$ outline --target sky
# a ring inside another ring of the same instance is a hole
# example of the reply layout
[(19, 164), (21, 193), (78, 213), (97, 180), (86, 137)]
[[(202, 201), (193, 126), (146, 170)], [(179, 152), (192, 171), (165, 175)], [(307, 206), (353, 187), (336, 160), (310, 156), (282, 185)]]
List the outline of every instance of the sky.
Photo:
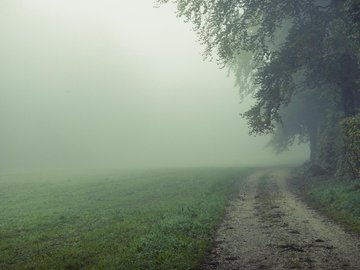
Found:
[(203, 59), (201, 46), (190, 25), (175, 16), (175, 7), (170, 4), (155, 9), (152, 0), (1, 0), (0, 8), (0, 169), (33, 168), (95, 168), (228, 166), (266, 165), (303, 162), (308, 156), (308, 146), (295, 147), (292, 151), (276, 156), (270, 148), (265, 148), (268, 137), (249, 137), (246, 123), (239, 114), (249, 108), (250, 98), (240, 104), (239, 90), (234, 84), (234, 78), (214, 62)]

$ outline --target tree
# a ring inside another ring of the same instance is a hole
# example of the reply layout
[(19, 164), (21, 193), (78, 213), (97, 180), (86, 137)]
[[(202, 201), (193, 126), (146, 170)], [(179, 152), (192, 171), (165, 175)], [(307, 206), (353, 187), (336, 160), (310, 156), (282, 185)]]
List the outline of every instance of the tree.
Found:
[[(309, 142), (312, 150), (311, 161), (330, 164), (336, 163), (342, 158), (340, 154), (335, 155), (329, 151), (333, 139), (341, 135), (334, 130), (340, 127), (340, 119), (355, 115), (360, 106), (359, 83), (360, 79), (359, 58), (360, 35), (359, 20), (359, 0), (305, 0), (301, 1), (279, 0), (211, 0), (206, 1), (190, 0), (174, 0), (178, 8), (178, 15), (193, 23), (202, 43), (206, 45), (205, 56), (217, 55), (218, 62), (224, 66), (229, 66), (234, 71), (242, 93), (251, 93), (256, 101), (255, 105), (242, 115), (247, 119), (251, 134), (275, 134), (272, 143), (280, 149), (285, 149), (294, 142), (294, 138), (298, 136)], [(319, 97), (326, 97), (326, 106), (322, 106)], [(170, 0), (159, 0), (159, 3), (166, 3)], [(319, 140), (320, 134), (325, 139)], [(307, 109), (313, 107), (312, 111)]]

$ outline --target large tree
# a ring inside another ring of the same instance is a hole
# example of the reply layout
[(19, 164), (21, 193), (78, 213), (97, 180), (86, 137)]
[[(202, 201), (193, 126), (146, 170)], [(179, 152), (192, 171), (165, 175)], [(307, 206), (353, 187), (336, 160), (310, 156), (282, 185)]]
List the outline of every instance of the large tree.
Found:
[[(178, 8), (178, 15), (193, 23), (202, 43), (206, 45), (205, 56), (216, 56), (220, 64), (230, 67), (235, 73), (241, 91), (252, 94), (256, 101), (255, 105), (243, 115), (248, 121), (251, 134), (275, 133), (272, 144), (286, 146), (294, 142), (294, 135), (309, 139), (312, 151), (311, 160), (331, 167), (341, 159), (341, 152), (334, 155), (332, 145), (339, 135), (339, 120), (356, 114), (360, 106), (359, 93), (359, 28), (353, 26), (359, 24), (359, 0), (305, 0), (299, 1), (281, 0), (174, 0)], [(170, 0), (159, 0), (160, 4)], [(326, 161), (331, 157), (331, 162)]]

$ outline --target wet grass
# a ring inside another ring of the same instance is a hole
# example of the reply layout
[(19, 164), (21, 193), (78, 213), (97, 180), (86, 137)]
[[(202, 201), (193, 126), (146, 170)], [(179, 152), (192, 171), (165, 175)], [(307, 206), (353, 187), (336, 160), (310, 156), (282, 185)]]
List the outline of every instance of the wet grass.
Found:
[(294, 178), (293, 183), (297, 188), (297, 190), (304, 199), (314, 207), (342, 224), (348, 229), (360, 233), (360, 184), (359, 180), (353, 180), (341, 178), (335, 178), (323, 176), (319, 177), (307, 177), (309, 178), (302, 177)]
[(118, 173), (104, 173), (95, 175), (75, 174), (71, 176), (42, 174), (10, 174), (0, 176), (0, 269), (197, 269), (211, 243), (213, 234), (223, 215), (224, 208), (228, 198), (234, 191), (234, 183), (248, 170), (235, 168), (222, 169), (177, 169), (130, 171)]

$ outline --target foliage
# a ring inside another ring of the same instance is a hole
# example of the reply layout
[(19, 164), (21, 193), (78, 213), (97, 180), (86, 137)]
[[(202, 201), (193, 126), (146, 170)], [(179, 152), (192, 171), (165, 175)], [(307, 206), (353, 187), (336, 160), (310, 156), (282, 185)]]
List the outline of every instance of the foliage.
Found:
[(345, 161), (351, 174), (355, 178), (360, 178), (360, 113), (355, 116), (346, 118), (341, 122), (344, 140)]
[(86, 173), (67, 175), (26, 174), (1, 175), (0, 180), (0, 269), (186, 269), (196, 269), (203, 258), (210, 244), (215, 230), (222, 217), (227, 198), (233, 191), (233, 185), (247, 170), (234, 168), (226, 169), (189, 169), (143, 170), (108, 173), (99, 173), (95, 176), (86, 176)]

